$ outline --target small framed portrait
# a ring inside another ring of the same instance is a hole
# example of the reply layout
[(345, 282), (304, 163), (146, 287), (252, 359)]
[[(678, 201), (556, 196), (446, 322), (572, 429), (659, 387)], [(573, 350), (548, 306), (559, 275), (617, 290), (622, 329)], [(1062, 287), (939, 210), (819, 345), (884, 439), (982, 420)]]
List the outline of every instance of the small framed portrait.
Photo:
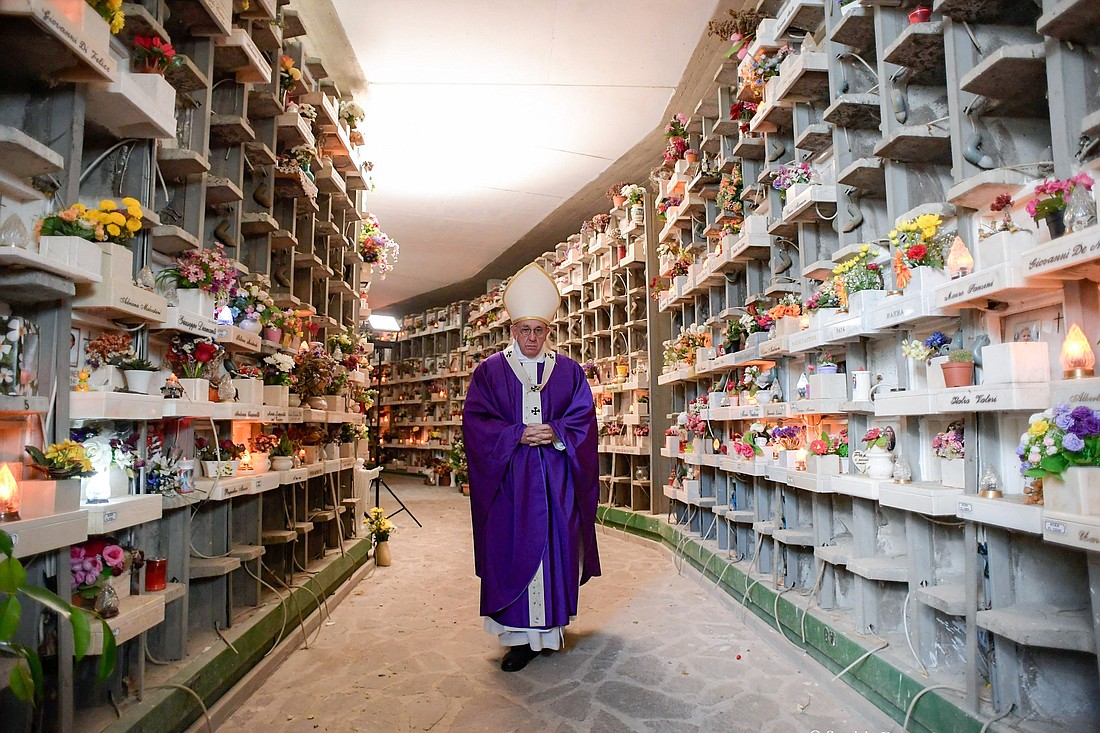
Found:
[(1012, 338), (1014, 342), (1035, 342), (1040, 340), (1040, 325), (1038, 322), (1018, 323), (1014, 328)]
[(70, 367), (74, 368), (79, 366), (82, 347), (82, 337), (79, 329), (71, 328), (70, 349)]

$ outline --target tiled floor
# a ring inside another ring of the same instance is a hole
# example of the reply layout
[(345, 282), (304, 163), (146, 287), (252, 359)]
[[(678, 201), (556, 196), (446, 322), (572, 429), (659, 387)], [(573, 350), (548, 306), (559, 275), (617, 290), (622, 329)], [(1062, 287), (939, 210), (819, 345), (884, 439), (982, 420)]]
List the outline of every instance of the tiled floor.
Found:
[(400, 529), (391, 539), (394, 565), (376, 570), (338, 607), (312, 647), (297, 651), (220, 730), (252, 733), (450, 731), (593, 733), (632, 731), (682, 733), (727, 731), (760, 733), (889, 732), (894, 724), (846, 686), (829, 680), (823, 669), (778, 638), (778, 633), (751, 618), (742, 624), (740, 610), (688, 571), (681, 576), (667, 553), (649, 543), (601, 529), (600, 544), (604, 574), (582, 588), (579, 618), (567, 631), (567, 651), (535, 659), (525, 670), (509, 675), (498, 670), (503, 649), (482, 630), (477, 606), (478, 586), (473, 574), (468, 501), (452, 489), (424, 487), (407, 480), (390, 482), (426, 526), (419, 530), (405, 514), (394, 518)]

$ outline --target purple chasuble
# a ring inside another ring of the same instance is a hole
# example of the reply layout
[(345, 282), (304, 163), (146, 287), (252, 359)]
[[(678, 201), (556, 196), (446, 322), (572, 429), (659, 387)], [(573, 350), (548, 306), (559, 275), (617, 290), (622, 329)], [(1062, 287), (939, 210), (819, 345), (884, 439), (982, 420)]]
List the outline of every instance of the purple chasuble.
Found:
[(566, 449), (519, 444), (525, 428), (522, 411), (524, 385), (513, 372), (502, 352), (484, 360), (473, 373), (464, 408), (463, 429), (469, 464), (475, 569), (481, 580), (481, 613), (508, 627), (532, 628), (528, 616), (527, 589), (539, 566), (543, 566), (545, 597), (545, 622), (538, 628), (564, 627), (577, 612), (579, 584), (601, 574), (595, 532), (595, 514), (599, 496), (597, 430), (591, 390), (578, 363), (566, 357), (554, 354), (555, 366), (541, 394), (542, 422), (550, 425)]

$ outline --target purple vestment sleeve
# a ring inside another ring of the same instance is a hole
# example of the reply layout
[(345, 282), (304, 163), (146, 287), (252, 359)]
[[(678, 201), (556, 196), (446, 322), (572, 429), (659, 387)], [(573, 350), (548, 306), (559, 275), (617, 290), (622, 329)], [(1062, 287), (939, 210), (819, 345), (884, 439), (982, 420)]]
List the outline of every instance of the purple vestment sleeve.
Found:
[[(565, 451), (519, 444), (524, 428), (522, 413), (522, 386), (501, 353), (485, 359), (472, 376), (463, 413), (463, 430), (469, 462), (475, 569), (482, 582), (481, 613), (488, 616), (508, 606), (523, 594), (549, 547), (563, 548), (562, 567), (570, 569), (573, 587), (600, 572), (595, 533), (595, 508), (598, 501), (598, 460), (595, 416), (590, 389), (578, 364), (558, 355), (552, 375), (541, 395), (542, 420), (551, 426), (565, 445)], [(575, 614), (576, 594), (568, 599), (569, 612)]]

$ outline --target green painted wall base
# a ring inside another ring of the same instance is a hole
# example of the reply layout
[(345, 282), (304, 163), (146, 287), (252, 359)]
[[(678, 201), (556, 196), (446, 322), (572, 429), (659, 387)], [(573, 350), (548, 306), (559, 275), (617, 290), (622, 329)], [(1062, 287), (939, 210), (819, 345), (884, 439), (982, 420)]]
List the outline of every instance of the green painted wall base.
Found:
[[(329, 596), (359, 568), (366, 563), (370, 542), (364, 538), (345, 543), (345, 556), (332, 556), (313, 578), (308, 587), (312, 592), (298, 587), (280, 603), (273, 604), (249, 620), (247, 628), (240, 632), (236, 626), (225, 633), (236, 649), (236, 653), (226, 645), (216, 645), (194, 657), (166, 683), (188, 687), (200, 696), (207, 707), (211, 706), (249, 671), (278, 642), (298, 632), (299, 607), (304, 619), (317, 608), (318, 584), (324, 591), (322, 598)], [(185, 730), (203, 714), (195, 698), (182, 689), (148, 689), (143, 701), (128, 709), (118, 721), (103, 729), (103, 733), (178, 733)], [(287, 624), (283, 629), (284, 609)]]
[[(847, 667), (876, 646), (868, 646), (811, 609), (803, 616), (803, 609), (761, 582), (750, 580), (744, 570), (727, 558), (725, 550), (715, 551), (705, 546), (696, 536), (687, 534), (656, 516), (613, 507), (600, 506), (596, 514), (600, 523), (662, 544), (674, 551), (734, 599), (742, 603), (772, 627), (778, 627), (785, 639), (834, 673)], [(872, 655), (840, 678), (899, 723), (903, 722), (913, 698), (931, 683), (917, 679), (877, 655)], [(980, 733), (983, 723), (952, 700), (933, 691), (921, 696), (910, 718), (908, 731), (922, 733)], [(748, 587), (748, 599), (743, 598)], [(804, 622), (805, 643), (802, 632)]]

